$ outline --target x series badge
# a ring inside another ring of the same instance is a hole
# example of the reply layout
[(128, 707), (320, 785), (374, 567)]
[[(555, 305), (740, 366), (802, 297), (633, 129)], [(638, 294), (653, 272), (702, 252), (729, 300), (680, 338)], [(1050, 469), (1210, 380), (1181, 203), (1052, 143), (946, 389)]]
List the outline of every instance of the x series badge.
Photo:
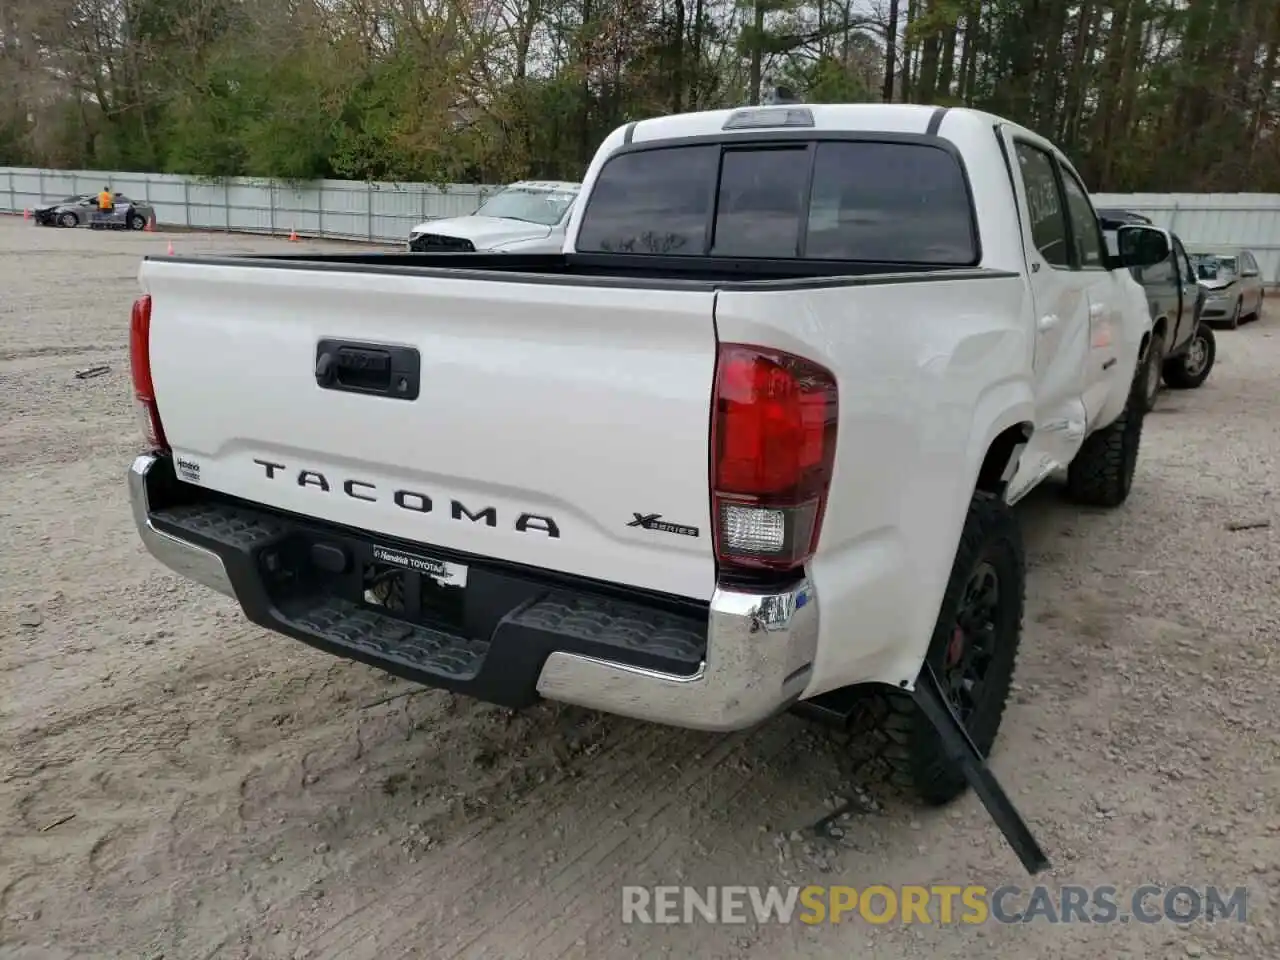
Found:
[(645, 529), (694, 537), (699, 537), (699, 530), (695, 527), (667, 522), (661, 519), (661, 514), (655, 513), (647, 514), (633, 512), (633, 520), (628, 523), (627, 527), (637, 527)]

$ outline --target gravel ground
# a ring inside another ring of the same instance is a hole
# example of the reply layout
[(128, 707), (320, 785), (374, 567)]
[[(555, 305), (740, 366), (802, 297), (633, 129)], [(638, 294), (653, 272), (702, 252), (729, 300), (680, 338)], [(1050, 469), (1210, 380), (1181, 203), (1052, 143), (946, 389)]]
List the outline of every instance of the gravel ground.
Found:
[[(1030, 884), (971, 794), (946, 811), (917, 810), (885, 788), (854, 740), (843, 746), (791, 716), (749, 734), (716, 738), (548, 705), (517, 714), (413, 687), (246, 625), (233, 603), (167, 573), (141, 550), (128, 511), (123, 472), (138, 447), (128, 386), (127, 319), (140, 255), (179, 252), (307, 249), (269, 238), (64, 232), (3, 218), (0, 230), (0, 473), (3, 483), (0, 678), (0, 954), (7, 958), (112, 957), (182, 958), (605, 957), (1128, 958), (1280, 956), (1275, 890), (1280, 878), (1279, 520), (1274, 493), (1280, 448), (1280, 339), (1267, 319), (1221, 335), (1218, 366), (1201, 391), (1165, 394), (1148, 423), (1135, 491), (1125, 508), (1109, 513), (1073, 510), (1047, 489), (1020, 508), (1032, 563), (1024, 659), (993, 765), (1056, 864), (1046, 884), (1248, 885), (1249, 923), (1016, 925), (622, 926), (620, 886), (627, 883)], [(812, 830), (839, 799), (851, 801), (841, 837)], [(75, 371), (104, 363), (109, 373), (81, 381)]]

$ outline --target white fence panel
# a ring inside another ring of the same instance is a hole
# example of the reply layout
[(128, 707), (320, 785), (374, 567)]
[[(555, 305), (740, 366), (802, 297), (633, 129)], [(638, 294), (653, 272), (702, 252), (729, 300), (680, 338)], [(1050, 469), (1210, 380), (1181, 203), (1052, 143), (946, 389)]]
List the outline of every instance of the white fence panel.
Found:
[(1258, 260), (1263, 278), (1269, 283), (1280, 283), (1280, 195), (1248, 193), (1212, 194), (1099, 194), (1093, 196), (1096, 206), (1122, 208), (1148, 215), (1156, 224), (1176, 232), (1190, 250), (1241, 247), (1252, 251)]
[(157, 225), (271, 234), (288, 234), (393, 243), (404, 242), (413, 226), (424, 220), (470, 214), (500, 186), (461, 184), (441, 188), (431, 184), (362, 182), (334, 180), (303, 182), (242, 178), (212, 180), (163, 174), (87, 171), (59, 171), (0, 167), (0, 212), (17, 213), (79, 194), (95, 194), (107, 184), (115, 191), (154, 207)]
[[(242, 178), (210, 180), (164, 174), (87, 171), (60, 171), (0, 167), (0, 211), (17, 213), (73, 195), (95, 193), (105, 186), (154, 206), (159, 225), (284, 235), (295, 229), (300, 235), (398, 243), (404, 241), (412, 227), (421, 221), (470, 214), (499, 186), (457, 184), (442, 188), (429, 184), (327, 180), (304, 183)], [(1267, 281), (1280, 284), (1280, 194), (1095, 194), (1096, 206), (1131, 209), (1178, 233), (1189, 247), (1242, 247), (1254, 251)]]

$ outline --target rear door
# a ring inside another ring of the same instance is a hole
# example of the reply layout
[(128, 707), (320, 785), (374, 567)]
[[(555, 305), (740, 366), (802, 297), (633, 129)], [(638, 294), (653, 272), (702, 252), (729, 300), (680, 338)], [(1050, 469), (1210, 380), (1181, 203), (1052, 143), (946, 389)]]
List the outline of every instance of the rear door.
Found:
[(142, 283), (153, 298), (151, 353), (158, 406), (182, 478), (238, 498), (369, 532), (471, 555), (702, 599), (711, 596), (715, 581), (709, 505), (709, 420), (716, 351), (712, 291), (693, 284), (652, 289), (488, 278), (164, 260), (144, 262)]
[[(1119, 362), (1120, 313), (1126, 300), (1125, 289), (1134, 282), (1127, 271), (1108, 269), (1105, 243), (1098, 218), (1079, 175), (1059, 156), (1055, 156), (1055, 167), (1059, 179), (1072, 240), (1071, 262), (1087, 297), (1088, 333), (1087, 353), (1081, 371), (1083, 402), (1088, 423), (1092, 426), (1111, 397), (1124, 394), (1127, 386), (1121, 384), (1133, 373)], [(1168, 280), (1176, 311), (1177, 288), (1174, 274), (1168, 273)]]
[(1016, 185), (1023, 214), (1024, 245), (1028, 252), (1028, 267), (1036, 321), (1034, 364), (1037, 452), (1059, 466), (1069, 463), (1083, 439), (1087, 421), (1083, 398), (1083, 371), (1090, 348), (1091, 306), (1089, 292), (1095, 278), (1075, 266), (1071, 228), (1054, 157), (1044, 146), (1022, 136), (1005, 132), (1017, 172)]
[(1181, 240), (1175, 235), (1171, 235), (1174, 265), (1177, 273), (1180, 293), (1178, 332), (1171, 346), (1182, 347), (1189, 342), (1197, 323), (1196, 313), (1200, 288), (1191, 264)]

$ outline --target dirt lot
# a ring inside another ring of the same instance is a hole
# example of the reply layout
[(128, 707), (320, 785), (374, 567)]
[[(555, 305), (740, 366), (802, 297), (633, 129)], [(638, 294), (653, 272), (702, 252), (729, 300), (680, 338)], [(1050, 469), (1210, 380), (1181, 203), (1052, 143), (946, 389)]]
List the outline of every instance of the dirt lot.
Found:
[[(748, 735), (714, 738), (547, 705), (520, 715), (408, 686), (244, 624), (232, 602), (172, 577), (141, 550), (129, 515), (123, 472), (138, 447), (128, 386), (127, 319), (140, 255), (165, 253), (167, 236), (40, 229), (8, 217), (0, 221), (0, 477), (3, 481), (0, 623), (0, 955), (9, 958), (107, 957), (154, 958), (632, 957), (1123, 958), (1280, 956), (1276, 888), (1280, 881), (1280, 521), (1275, 493), (1280, 454), (1280, 337), (1267, 319), (1221, 335), (1218, 367), (1202, 391), (1164, 395), (1148, 426), (1135, 493), (1117, 513), (1081, 513), (1045, 490), (1022, 509), (1032, 564), (1024, 661), (993, 764), (1056, 862), (1049, 883), (1249, 885), (1249, 923), (1001, 926), (622, 926), (620, 886), (630, 883), (1029, 884), (972, 795), (946, 811), (920, 811), (884, 789), (854, 742), (842, 747), (789, 716)], [(299, 249), (280, 240), (174, 234), (178, 252)], [(841, 837), (818, 837), (811, 828), (842, 797), (854, 803)], [(75, 371), (104, 363), (110, 373), (81, 381)]]

